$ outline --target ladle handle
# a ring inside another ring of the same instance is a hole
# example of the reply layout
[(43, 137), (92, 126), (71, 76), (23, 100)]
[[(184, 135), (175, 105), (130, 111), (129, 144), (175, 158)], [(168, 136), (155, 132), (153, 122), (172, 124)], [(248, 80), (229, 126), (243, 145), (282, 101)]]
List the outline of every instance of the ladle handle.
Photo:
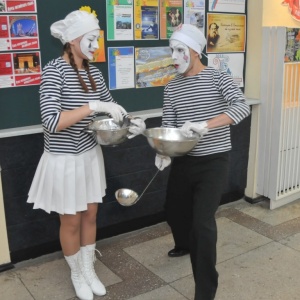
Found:
[(150, 185), (160, 171), (159, 168), (155, 174), (146, 187), (136, 201), (136, 203), (139, 199), (140, 201), (140, 199)]

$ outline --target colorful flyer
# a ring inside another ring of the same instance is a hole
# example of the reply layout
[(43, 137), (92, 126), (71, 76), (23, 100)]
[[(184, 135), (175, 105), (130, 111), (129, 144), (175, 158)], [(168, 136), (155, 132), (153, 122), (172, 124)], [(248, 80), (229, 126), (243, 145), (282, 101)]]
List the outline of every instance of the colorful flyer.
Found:
[(11, 49), (14, 50), (38, 49), (39, 47), (38, 29), (37, 22), (37, 15), (13, 15), (9, 17), (10, 30), (11, 40)]
[(288, 9), (293, 19), (300, 22), (300, 1), (298, 0), (284, 0), (280, 3), (283, 4), (281, 5), (288, 6)]
[(40, 52), (22, 52), (18, 53), (4, 53), (0, 54), (0, 88), (14, 87), (32, 85), (39, 85), (41, 80), (41, 69)]
[(300, 62), (300, 28), (286, 28), (286, 48), (285, 53), (284, 62)]
[(245, 52), (246, 32), (246, 15), (230, 14), (213, 14), (207, 13), (207, 53), (239, 52)]
[(133, 40), (133, 0), (106, 0), (107, 25), (107, 40)]
[(109, 85), (109, 89), (113, 90), (114, 89), (119, 89), (134, 88), (135, 84), (134, 83), (134, 47), (108, 47), (108, 57)]
[(2, 16), (0, 15), (0, 51), (24, 50), (37, 49), (39, 48), (39, 40), (38, 34), (37, 15), (14, 15)]
[(159, 0), (135, 0), (135, 4), (134, 11), (135, 15), (134, 20), (134, 27), (135, 39), (138, 40), (144, 39), (157, 40), (159, 37)]
[(142, 88), (151, 87), (164, 86), (172, 79), (176, 76), (177, 72), (173, 64), (171, 49), (168, 47), (149, 47), (145, 48), (135, 48), (136, 66), (136, 88)]
[(100, 30), (100, 36), (98, 42), (99, 48), (94, 52), (93, 59), (89, 61), (91, 62), (106, 62), (105, 51), (104, 30)]
[(183, 0), (161, 0), (160, 4), (160, 38), (163, 39), (169, 39), (173, 32), (176, 30), (177, 26), (183, 22)]
[(3, 13), (35, 13), (37, 12), (36, 5), (36, 0), (0, 0), (0, 14)]
[(209, 0), (209, 4), (208, 11), (219, 12), (242, 13), (245, 13), (245, 4), (246, 0)]
[(240, 88), (244, 87), (243, 73), (244, 65), (244, 54), (242, 53), (237, 53), (235, 54), (209, 54), (208, 57), (208, 66), (214, 67), (216, 69), (225, 72), (229, 75), (230, 75)]
[(184, 22), (182, 23), (195, 25), (197, 27), (204, 33), (205, 19), (205, 2), (202, 0), (184, 0)]

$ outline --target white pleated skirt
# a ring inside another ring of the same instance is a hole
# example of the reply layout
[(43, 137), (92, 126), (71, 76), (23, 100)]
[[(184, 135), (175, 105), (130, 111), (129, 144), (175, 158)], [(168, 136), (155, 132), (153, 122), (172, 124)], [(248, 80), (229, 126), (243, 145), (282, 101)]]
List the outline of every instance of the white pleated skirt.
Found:
[(79, 155), (53, 154), (44, 151), (39, 163), (28, 195), (27, 203), (34, 203), (33, 209), (42, 209), (48, 213), (53, 211), (62, 214), (75, 214), (78, 212), (87, 210), (87, 204), (92, 203), (102, 203), (102, 199), (105, 195), (106, 185), (104, 162), (101, 148), (98, 144), (96, 147)]

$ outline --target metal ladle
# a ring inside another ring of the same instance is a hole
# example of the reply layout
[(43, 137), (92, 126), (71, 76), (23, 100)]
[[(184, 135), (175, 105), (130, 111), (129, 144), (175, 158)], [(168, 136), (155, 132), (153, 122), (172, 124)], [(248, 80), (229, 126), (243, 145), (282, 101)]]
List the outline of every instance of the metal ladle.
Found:
[(143, 191), (140, 196), (134, 191), (130, 189), (123, 188), (119, 189), (115, 192), (115, 195), (116, 199), (119, 203), (120, 204), (124, 206), (130, 206), (136, 204), (141, 198), (156, 176), (159, 172), (160, 170), (158, 169), (157, 171), (146, 187)]

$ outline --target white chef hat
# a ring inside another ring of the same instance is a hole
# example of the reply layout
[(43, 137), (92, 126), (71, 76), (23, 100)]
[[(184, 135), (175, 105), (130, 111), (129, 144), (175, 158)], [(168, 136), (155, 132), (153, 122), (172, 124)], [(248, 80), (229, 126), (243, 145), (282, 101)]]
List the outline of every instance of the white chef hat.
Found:
[(56, 22), (51, 25), (50, 29), (51, 33), (55, 38), (59, 38), (62, 43), (65, 44), (93, 30), (100, 29), (99, 22), (97, 18), (95, 13), (90, 13), (84, 10), (77, 10), (70, 13), (62, 20)]
[(200, 29), (199, 30), (196, 26), (189, 24), (180, 24), (174, 32), (170, 38), (170, 40), (175, 40), (179, 41), (183, 43), (195, 51), (199, 54), (203, 51), (205, 46), (207, 42), (206, 39)]

